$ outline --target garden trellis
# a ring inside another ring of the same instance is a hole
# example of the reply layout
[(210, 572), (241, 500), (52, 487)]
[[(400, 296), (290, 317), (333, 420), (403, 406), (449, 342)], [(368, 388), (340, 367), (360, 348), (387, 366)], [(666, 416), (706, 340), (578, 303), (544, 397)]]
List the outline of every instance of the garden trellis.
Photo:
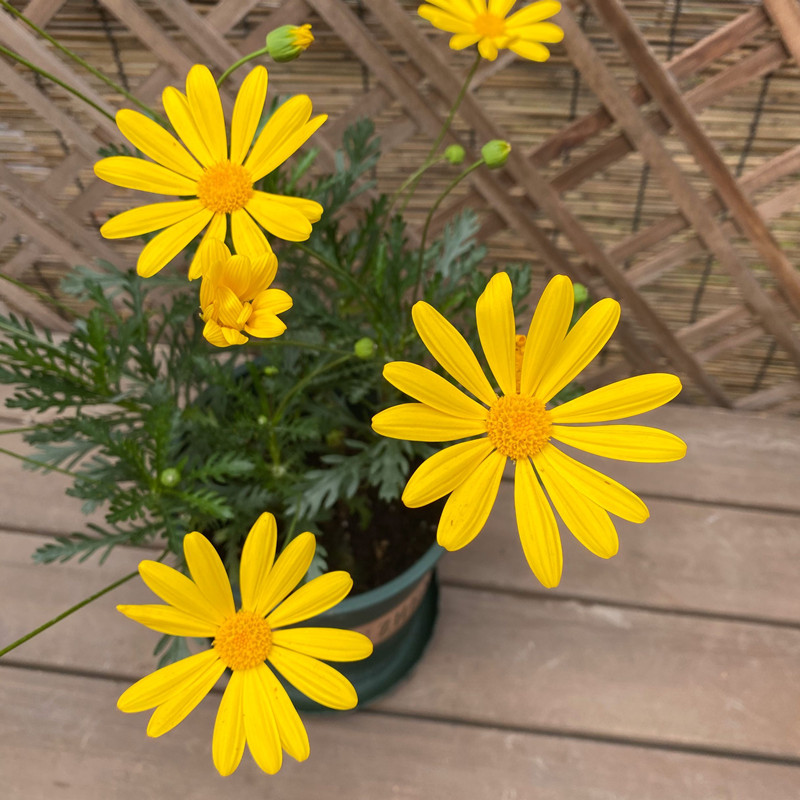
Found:
[[(586, 379), (588, 384), (654, 369), (676, 370), (685, 380), (687, 399), (730, 407), (797, 411), (800, 394), (800, 283), (799, 144), (800, 12), (794, 0), (708, 4), (685, 0), (591, 0), (566, 6), (556, 20), (567, 36), (547, 65), (524, 63), (507, 53), (479, 68), (472, 91), (460, 109), (451, 138), (474, 150), (490, 138), (508, 139), (514, 147), (505, 170), (475, 173), (470, 186), (442, 208), (433, 226), (438, 231), (457, 212), (471, 206), (481, 214), (481, 235), (496, 260), (530, 260), (540, 276), (561, 271), (588, 286), (594, 299), (611, 294), (622, 301), (626, 312), (606, 364)], [(180, 84), (192, 63), (205, 62), (218, 74), (238, 58), (262, 45), (266, 32), (282, 24), (311, 22), (318, 42), (291, 68), (269, 67), (273, 92), (309, 91), (317, 109), (332, 116), (315, 138), (323, 167), (330, 164), (346, 126), (364, 114), (376, 120), (386, 157), (376, 178), (390, 188), (402, 181), (409, 151), (423, 152), (425, 138), (436, 134), (469, 61), (448, 51), (446, 37), (416, 18), (416, 2), (324, 0), (186, 2), (182, 0), (32, 0), (14, 5), (146, 102), (155, 101), (166, 84)], [(0, 264), (6, 276), (55, 292), (55, 279), (74, 264), (102, 260), (131, 264), (135, 244), (103, 241), (95, 228), (127, 204), (123, 194), (95, 178), (90, 169), (100, 149), (121, 142), (114, 123), (6, 59), (1, 60)], [(8, 12), (1, 11), (0, 43), (72, 84), (109, 113), (126, 104), (92, 76), (79, 70)], [(15, 285), (3, 281), (0, 293), (6, 303), (49, 327), (67, 329), (68, 321)], [(240, 71), (228, 83), (227, 105), (244, 75)]]

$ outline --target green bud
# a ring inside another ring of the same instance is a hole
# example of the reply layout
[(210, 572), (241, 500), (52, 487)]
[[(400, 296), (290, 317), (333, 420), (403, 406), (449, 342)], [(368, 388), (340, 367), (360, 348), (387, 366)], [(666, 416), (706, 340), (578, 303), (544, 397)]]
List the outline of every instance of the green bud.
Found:
[(575, 303), (579, 305), (584, 303), (589, 299), (589, 294), (587, 288), (583, 284), (579, 283), (575, 283), (573, 286), (574, 298)]
[(265, 377), (271, 377), (277, 375), (279, 370), (276, 366), (264, 366), (262, 371)]
[(266, 38), (266, 46), (270, 56), (275, 61), (281, 63), (293, 60), (300, 56), (310, 45), (314, 40), (309, 23), (301, 26), (287, 25), (282, 26), (270, 32)]
[(270, 466), (270, 470), (272, 474), (275, 478), (280, 478), (286, 475), (288, 469), (282, 464), (274, 464)]
[(325, 440), (328, 447), (333, 448), (337, 448), (341, 446), (344, 441), (344, 432), (340, 429), (331, 429), (326, 435)]
[(264, 415), (262, 414), (257, 417), (256, 421), (259, 426), (265, 426), (268, 422), (268, 418)]
[(370, 337), (363, 337), (356, 342), (354, 346), (354, 352), (357, 357), (361, 359), (369, 359), (374, 355), (376, 348), (375, 342)]
[(507, 142), (503, 140), (491, 140), (484, 145), (481, 150), (481, 154), (487, 166), (491, 169), (501, 168), (504, 165), (511, 150), (511, 145)]
[(169, 488), (176, 486), (179, 482), (181, 478), (181, 472), (176, 468), (166, 468), (159, 474), (159, 481), (162, 486)]
[(464, 160), (465, 156), (465, 150), (461, 145), (455, 144), (451, 144), (444, 150), (444, 156), (449, 163), (455, 165), (461, 164)]

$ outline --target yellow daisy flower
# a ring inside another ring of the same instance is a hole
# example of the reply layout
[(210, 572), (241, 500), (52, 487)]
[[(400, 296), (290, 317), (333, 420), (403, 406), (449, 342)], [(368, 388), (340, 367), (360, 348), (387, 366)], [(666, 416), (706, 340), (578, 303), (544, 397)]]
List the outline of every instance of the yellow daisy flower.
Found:
[(320, 627), (286, 627), (305, 621), (335, 605), (347, 595), (353, 584), (348, 572), (336, 571), (317, 577), (288, 596), (309, 569), (315, 550), (315, 536), (305, 532), (296, 537), (274, 561), (277, 533), (274, 515), (264, 512), (253, 526), (244, 544), (239, 575), (242, 604), (237, 612), (225, 568), (212, 543), (197, 531), (184, 537), (184, 556), (192, 578), (156, 561), (143, 561), (138, 568), (143, 581), (168, 605), (117, 605), (119, 612), (157, 632), (178, 636), (214, 638), (211, 648), (155, 671), (131, 686), (118, 699), (118, 707), (126, 713), (154, 709), (147, 728), (148, 736), (159, 737), (179, 724), (212, 689), (227, 668), (232, 672), (217, 712), (212, 745), (213, 764), (224, 777), (235, 772), (247, 745), (259, 768), (272, 775), (281, 768), (283, 750), (300, 762), (310, 755), (308, 736), (294, 706), (270, 666), (301, 691), (322, 705), (336, 709), (352, 709), (357, 703), (356, 691), (345, 677), (319, 659), (344, 662), (364, 659), (372, 653), (372, 644), (364, 635), (352, 631)]
[(278, 263), (274, 253), (265, 253), (252, 262), (247, 256), (233, 255), (224, 243), (215, 239), (210, 239), (201, 245), (199, 257), (203, 276), (200, 291), (201, 318), (206, 322), (203, 334), (210, 343), (219, 347), (243, 344), (249, 340), (242, 330), (258, 338), (274, 338), (286, 331), (286, 324), (275, 315), (292, 308), (292, 299), (284, 290), (268, 288), (276, 275)]
[(549, 58), (551, 52), (541, 43), (557, 43), (563, 40), (563, 31), (555, 24), (542, 21), (558, 13), (562, 5), (554, 0), (540, 0), (519, 10), (507, 17), (516, 0), (487, 0), (468, 0), (430, 0), (418, 8), (418, 14), (440, 29), (454, 34), (450, 40), (450, 48), (460, 50), (477, 43), (480, 55), (487, 60), (495, 60), (499, 49), (508, 49), (527, 59), (542, 62)]
[(477, 402), (431, 370), (409, 362), (391, 362), (383, 370), (388, 382), (420, 402), (397, 405), (378, 413), (372, 420), (374, 431), (391, 438), (438, 442), (478, 436), (451, 446), (428, 458), (412, 475), (401, 498), (408, 507), (420, 507), (449, 494), (436, 532), (439, 544), (451, 551), (467, 545), (482, 529), (494, 504), (507, 459), (515, 461), (515, 508), (522, 547), (532, 571), (545, 587), (557, 587), (562, 573), (562, 548), (552, 504), (569, 530), (588, 550), (605, 559), (617, 554), (618, 537), (608, 512), (630, 521), (642, 522), (650, 515), (644, 503), (626, 487), (563, 453), (554, 441), (609, 458), (643, 462), (662, 462), (680, 459), (685, 454), (686, 444), (671, 433), (644, 426), (583, 424), (610, 421), (651, 410), (676, 397), (682, 386), (677, 376), (656, 373), (629, 378), (591, 392), (551, 409), (546, 404), (584, 369), (603, 347), (616, 327), (621, 312), (617, 301), (601, 299), (568, 331), (574, 304), (571, 280), (558, 275), (547, 285), (525, 336), (516, 336), (509, 275), (500, 272), (490, 280), (476, 306), (478, 333), (487, 362), (501, 391), (498, 396), (466, 341), (447, 320), (425, 301), (413, 305), (413, 321), (423, 342), (440, 365), (481, 402)]
[[(306, 241), (323, 208), (314, 201), (256, 191), (253, 185), (288, 159), (325, 122), (326, 114), (310, 119), (312, 104), (306, 95), (295, 95), (277, 109), (253, 142), (265, 103), (269, 75), (263, 66), (256, 67), (246, 77), (238, 93), (233, 112), (229, 147), (220, 95), (210, 70), (197, 64), (188, 72), (185, 95), (174, 87), (167, 87), (162, 94), (163, 108), (182, 143), (146, 115), (130, 109), (120, 110), (115, 117), (119, 128), (128, 141), (154, 161), (118, 155), (96, 162), (94, 172), (103, 180), (122, 187), (186, 198), (171, 202), (153, 203), (123, 212), (109, 220), (99, 229), (105, 238), (123, 238), (163, 230), (146, 244), (138, 259), (137, 272), (145, 278), (154, 275), (206, 228), (206, 237), (225, 241), (230, 217), (230, 231), (236, 252), (254, 259), (272, 250), (261, 228), (285, 241)], [(190, 280), (200, 276), (199, 260), (196, 255), (189, 270)]]

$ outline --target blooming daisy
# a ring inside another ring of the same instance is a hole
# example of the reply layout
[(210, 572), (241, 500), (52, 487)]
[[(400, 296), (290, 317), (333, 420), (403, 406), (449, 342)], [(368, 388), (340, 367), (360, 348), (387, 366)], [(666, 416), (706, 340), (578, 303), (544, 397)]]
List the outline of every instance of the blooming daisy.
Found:
[(425, 301), (413, 305), (413, 321), (423, 342), (441, 366), (479, 400), (472, 399), (436, 373), (410, 362), (391, 362), (384, 367), (384, 375), (391, 384), (420, 402), (397, 405), (378, 413), (372, 420), (374, 431), (392, 438), (437, 442), (474, 437), (444, 449), (427, 459), (412, 475), (401, 498), (408, 507), (419, 507), (449, 494), (437, 530), (438, 543), (450, 551), (466, 546), (482, 529), (494, 503), (507, 460), (515, 461), (514, 496), (518, 529), (524, 553), (534, 574), (546, 588), (558, 586), (562, 570), (561, 542), (551, 502), (568, 529), (588, 550), (605, 559), (617, 554), (618, 537), (608, 512), (636, 523), (650, 516), (646, 506), (635, 494), (612, 479), (570, 457), (555, 445), (555, 441), (601, 456), (638, 462), (662, 462), (680, 459), (685, 453), (685, 443), (670, 433), (646, 426), (583, 424), (615, 420), (654, 409), (675, 397), (682, 387), (677, 376), (655, 373), (625, 379), (549, 409), (547, 404), (598, 354), (617, 326), (621, 307), (614, 299), (601, 299), (569, 330), (574, 301), (571, 280), (556, 275), (545, 288), (526, 336), (516, 336), (509, 275), (500, 272), (489, 281), (476, 306), (477, 327), (483, 351), (501, 394), (496, 393), (466, 341), (447, 320)]
[(201, 702), (228, 668), (232, 672), (217, 712), (212, 745), (213, 764), (224, 777), (233, 773), (241, 761), (246, 743), (259, 768), (272, 775), (281, 768), (283, 750), (300, 762), (310, 755), (306, 731), (289, 697), (270, 666), (311, 699), (333, 709), (353, 709), (358, 700), (351, 682), (320, 659), (349, 662), (370, 656), (373, 644), (361, 633), (325, 627), (286, 627), (306, 620), (334, 606), (347, 595), (353, 584), (348, 572), (337, 571), (321, 575), (287, 596), (305, 575), (315, 553), (315, 537), (310, 533), (299, 534), (274, 561), (277, 535), (274, 515), (264, 512), (251, 529), (243, 548), (239, 576), (242, 604), (237, 612), (225, 568), (212, 543), (197, 531), (184, 537), (184, 554), (191, 578), (156, 561), (142, 561), (138, 569), (146, 585), (169, 605), (117, 605), (122, 614), (158, 632), (178, 636), (214, 638), (211, 648), (155, 671), (131, 686), (118, 699), (118, 707), (126, 713), (155, 709), (146, 728), (149, 736), (158, 737), (175, 727)]
[(430, 0), (418, 8), (418, 14), (440, 29), (454, 34), (450, 40), (450, 48), (460, 50), (477, 43), (480, 55), (487, 60), (495, 60), (499, 49), (509, 49), (518, 55), (530, 60), (542, 62), (549, 58), (551, 52), (541, 43), (559, 43), (563, 38), (563, 31), (555, 24), (542, 21), (560, 12), (561, 4), (555, 0), (540, 0), (519, 10), (507, 17), (516, 0), (487, 0), (469, 0)]
[(220, 347), (247, 343), (248, 339), (242, 331), (260, 338), (273, 338), (286, 331), (286, 324), (275, 315), (291, 308), (293, 300), (284, 290), (268, 288), (276, 274), (278, 263), (274, 253), (264, 253), (252, 262), (247, 256), (233, 255), (224, 243), (210, 238), (201, 245), (199, 258), (203, 276), (200, 291), (201, 318), (206, 322), (202, 335), (213, 345)]
[[(274, 112), (254, 142), (266, 99), (268, 73), (262, 65), (252, 70), (242, 83), (234, 105), (229, 148), (220, 95), (210, 70), (202, 65), (194, 65), (187, 75), (185, 95), (174, 87), (167, 87), (162, 94), (163, 108), (182, 143), (146, 115), (130, 109), (120, 110), (115, 117), (119, 128), (128, 141), (154, 161), (125, 156), (105, 158), (95, 164), (94, 171), (103, 180), (122, 187), (185, 198), (177, 201), (152, 203), (123, 212), (109, 220), (99, 229), (105, 238), (121, 238), (162, 231), (148, 242), (138, 258), (137, 271), (143, 278), (155, 274), (190, 243), (205, 228), (207, 237), (225, 240), (230, 217), (230, 231), (236, 252), (254, 259), (272, 250), (261, 228), (287, 241), (303, 241), (310, 235), (312, 223), (319, 220), (323, 207), (308, 199), (276, 195), (255, 190), (253, 185), (288, 159), (325, 122), (326, 114), (310, 119), (313, 104), (305, 94), (292, 97)], [(198, 257), (194, 257), (189, 274), (190, 280), (199, 276)]]

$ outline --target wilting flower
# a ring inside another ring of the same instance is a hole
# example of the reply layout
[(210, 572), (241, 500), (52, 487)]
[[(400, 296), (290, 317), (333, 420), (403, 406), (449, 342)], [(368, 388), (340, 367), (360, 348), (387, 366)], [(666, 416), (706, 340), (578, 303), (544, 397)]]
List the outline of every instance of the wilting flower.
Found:
[(450, 40), (450, 48), (460, 50), (477, 43), (480, 55), (485, 59), (495, 60), (499, 49), (509, 49), (526, 59), (542, 62), (549, 58), (551, 52), (541, 43), (557, 43), (563, 39), (563, 31), (555, 24), (542, 21), (558, 13), (562, 5), (554, 0), (541, 0), (518, 10), (508, 18), (507, 15), (514, 5), (515, 0), (487, 0), (469, 0), (430, 0), (418, 8), (418, 14), (440, 29), (454, 34)]
[(526, 336), (516, 336), (509, 275), (500, 272), (491, 279), (476, 305), (478, 333), (487, 362), (501, 391), (498, 396), (466, 341), (444, 317), (424, 301), (413, 305), (413, 319), (420, 337), (439, 364), (481, 402), (477, 402), (431, 370), (409, 362), (391, 362), (384, 367), (384, 377), (397, 388), (421, 402), (396, 405), (377, 414), (372, 422), (375, 431), (391, 438), (437, 442), (475, 437), (446, 448), (427, 459), (412, 475), (401, 498), (408, 507), (420, 507), (449, 494), (437, 530), (438, 542), (451, 551), (465, 546), (482, 530), (494, 503), (508, 458), (515, 462), (514, 497), (519, 534), (527, 561), (537, 578), (548, 588), (558, 585), (562, 571), (562, 548), (552, 505), (575, 537), (594, 554), (607, 559), (618, 551), (618, 537), (608, 512), (634, 522), (642, 522), (650, 515), (644, 503), (627, 488), (560, 451), (555, 441), (601, 456), (639, 462), (675, 461), (685, 455), (685, 443), (670, 433), (646, 426), (584, 424), (614, 420), (654, 409), (675, 397), (682, 387), (677, 376), (657, 373), (628, 378), (549, 409), (546, 405), (597, 356), (617, 325), (621, 308), (615, 300), (604, 298), (590, 308), (568, 333), (574, 304), (572, 283), (564, 276), (554, 276), (544, 291)]
[[(189, 197), (178, 201), (153, 203), (123, 212), (102, 225), (101, 234), (108, 238), (130, 237), (165, 229), (146, 244), (138, 259), (137, 272), (145, 278), (155, 274), (206, 228), (206, 238), (225, 240), (230, 216), (230, 231), (236, 252), (254, 259), (272, 250), (260, 227), (277, 237), (291, 241), (303, 241), (310, 235), (312, 223), (321, 218), (322, 206), (308, 199), (277, 195), (255, 190), (253, 185), (288, 159), (325, 122), (326, 114), (310, 119), (313, 104), (305, 94), (292, 97), (276, 110), (254, 141), (266, 99), (268, 76), (266, 68), (258, 66), (244, 79), (234, 105), (229, 148), (220, 94), (210, 71), (203, 65), (194, 65), (187, 76), (185, 95), (174, 87), (167, 87), (162, 94), (163, 107), (182, 144), (152, 119), (128, 108), (117, 112), (116, 121), (124, 137), (154, 161), (119, 155), (96, 162), (94, 169), (97, 176), (115, 185), (154, 193)], [(188, 277), (199, 277), (199, 262), (195, 256)]]
[(304, 726), (272, 667), (294, 686), (320, 704), (336, 709), (351, 709), (358, 703), (355, 689), (345, 677), (319, 659), (343, 662), (364, 659), (372, 653), (372, 643), (361, 633), (333, 628), (287, 627), (309, 619), (341, 602), (353, 586), (349, 573), (338, 571), (320, 575), (288, 596), (308, 571), (315, 551), (315, 537), (310, 533), (299, 534), (274, 561), (277, 533), (274, 515), (264, 512), (251, 529), (243, 548), (239, 576), (242, 604), (237, 612), (225, 568), (212, 543), (197, 531), (184, 537), (184, 554), (191, 578), (161, 563), (143, 560), (138, 569), (143, 580), (167, 605), (119, 605), (118, 611), (158, 632), (176, 636), (214, 638), (210, 648), (153, 672), (130, 687), (118, 699), (118, 707), (126, 713), (155, 709), (146, 728), (149, 736), (158, 737), (175, 727), (200, 703), (227, 669), (232, 671), (217, 714), (212, 746), (213, 763), (222, 775), (230, 775), (239, 766), (246, 742), (259, 768), (273, 775), (281, 768), (283, 750), (300, 762), (309, 756), (309, 742)]
[(266, 47), (271, 58), (275, 61), (281, 63), (296, 59), (313, 43), (314, 39), (310, 24), (305, 24), (301, 26), (285, 25), (270, 32), (266, 38)]
[(232, 255), (225, 244), (215, 239), (210, 239), (201, 244), (199, 261), (203, 276), (200, 291), (201, 318), (205, 321), (203, 334), (210, 343), (220, 347), (243, 344), (249, 340), (241, 331), (260, 338), (274, 338), (286, 331), (286, 324), (275, 315), (292, 308), (292, 298), (283, 290), (269, 288), (277, 271), (277, 258), (272, 252), (265, 253), (252, 261), (245, 255)]

